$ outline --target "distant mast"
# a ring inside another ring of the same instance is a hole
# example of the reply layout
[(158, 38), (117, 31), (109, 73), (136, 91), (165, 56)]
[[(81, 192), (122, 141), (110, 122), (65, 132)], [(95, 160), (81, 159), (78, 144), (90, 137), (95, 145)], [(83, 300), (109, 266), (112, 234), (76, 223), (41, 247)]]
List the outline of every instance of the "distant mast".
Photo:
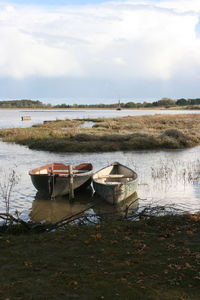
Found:
[(121, 110), (121, 104), (119, 99), (118, 104), (117, 110)]

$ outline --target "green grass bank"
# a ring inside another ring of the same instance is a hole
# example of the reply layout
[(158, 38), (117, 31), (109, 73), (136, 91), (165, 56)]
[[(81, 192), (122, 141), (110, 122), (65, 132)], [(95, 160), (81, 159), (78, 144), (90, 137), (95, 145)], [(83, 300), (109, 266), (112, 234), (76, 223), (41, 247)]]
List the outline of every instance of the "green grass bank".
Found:
[(20, 300), (51, 299), (132, 299), (157, 299), (161, 300), (182, 299), (199, 299), (200, 287), (200, 215), (185, 215), (183, 216), (169, 216), (153, 218), (136, 222), (121, 222), (91, 226), (75, 226), (69, 227), (64, 231), (59, 231), (52, 233), (14, 235), (0, 234), (0, 299)]

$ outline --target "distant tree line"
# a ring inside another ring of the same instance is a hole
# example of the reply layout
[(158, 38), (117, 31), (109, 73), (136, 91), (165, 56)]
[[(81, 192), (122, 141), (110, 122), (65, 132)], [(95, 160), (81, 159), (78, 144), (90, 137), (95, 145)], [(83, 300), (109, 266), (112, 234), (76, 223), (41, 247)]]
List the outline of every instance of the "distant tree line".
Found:
[(51, 107), (51, 105), (42, 103), (42, 102), (38, 100), (33, 100), (23, 99), (21, 100), (6, 100), (0, 101), (0, 108), (46, 108)]
[[(6, 100), (0, 101), (0, 108), (58, 108), (62, 109), (73, 108), (81, 108), (85, 109), (94, 108), (109, 108), (114, 109), (118, 108), (119, 104), (119, 103), (107, 104), (76, 104), (70, 105), (65, 103), (56, 105), (46, 104), (45, 104), (38, 100), (33, 100), (24, 99), (20, 100)], [(162, 107), (167, 108), (177, 106), (192, 106), (194, 107), (200, 105), (200, 98), (190, 99), (181, 98), (179, 99), (174, 100), (170, 98), (163, 98), (159, 100), (152, 102), (143, 102), (143, 103), (130, 101), (125, 103), (124, 102), (120, 103), (121, 109), (136, 108), (149, 108)]]
[(183, 98), (175, 100), (168, 98), (163, 98), (159, 100), (152, 102), (146, 102), (140, 103), (130, 102), (123, 104), (121, 104), (121, 107), (127, 108), (131, 108), (154, 107), (163, 107), (167, 108), (175, 106), (189, 106), (200, 105), (200, 98), (192, 99), (187, 99)]
[[(145, 102), (141, 103), (137, 102), (132, 102), (120, 103), (121, 108), (146, 108), (153, 107), (151, 108), (158, 107), (163, 107), (167, 108), (175, 106), (188, 106), (200, 105), (200, 98), (192, 99), (187, 99), (183, 98), (175, 100), (174, 100), (170, 98), (163, 98), (159, 100), (152, 102)], [(119, 105), (119, 103), (109, 104), (75, 104), (71, 105), (65, 104), (64, 103), (59, 105), (54, 106), (54, 108), (87, 108), (111, 108), (116, 109)]]

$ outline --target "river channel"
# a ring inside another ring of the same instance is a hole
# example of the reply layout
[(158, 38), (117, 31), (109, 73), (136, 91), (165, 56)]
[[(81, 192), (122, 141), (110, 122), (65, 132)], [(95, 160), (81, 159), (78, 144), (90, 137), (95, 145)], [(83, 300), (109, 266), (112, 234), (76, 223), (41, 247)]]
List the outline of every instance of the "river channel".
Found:
[[(19, 178), (18, 184), (14, 188), (10, 200), (10, 210), (13, 214), (16, 210), (21, 214), (20, 216), (25, 220), (55, 222), (69, 215), (71, 215), (88, 208), (88, 214), (104, 217), (108, 214), (114, 214), (121, 217), (125, 211), (124, 207), (120, 208), (115, 208), (107, 204), (100, 199), (96, 199), (90, 192), (82, 195), (77, 195), (73, 203), (70, 203), (67, 196), (60, 199), (52, 200), (41, 199), (38, 195), (31, 182), (28, 172), (32, 169), (44, 164), (56, 162), (70, 163), (76, 165), (83, 162), (92, 162), (95, 171), (115, 161), (117, 161), (132, 168), (138, 173), (139, 179), (139, 183), (137, 195), (138, 201), (134, 199), (130, 199), (132, 204), (134, 201), (133, 210), (139, 207), (140, 211), (145, 206), (172, 206), (185, 211), (195, 212), (200, 210), (200, 147), (182, 150), (170, 151), (140, 151), (93, 153), (84, 153), (79, 154), (75, 153), (53, 153), (31, 150), (26, 147), (8, 143), (0, 142), (0, 169), (1, 175), (0, 182), (2, 187), (8, 180), (9, 173), (14, 169)], [(2, 115), (1, 124), (1, 128), (10, 127), (17, 127), (18, 123), (14, 121), (10, 125), (2, 121), (4, 118)], [(0, 212), (5, 211), (5, 206), (1, 196), (0, 201)], [(45, 120), (46, 116), (44, 111), (43, 116), (38, 122)], [(88, 117), (89, 111), (83, 116)], [(95, 200), (97, 205), (92, 207)], [(105, 111), (101, 111), (101, 113), (105, 115)]]
[[(83, 119), (92, 118), (108, 118), (128, 116), (152, 115), (157, 114), (184, 114), (188, 113), (195, 114), (199, 114), (200, 112), (199, 110), (122, 110), (120, 111), (108, 109), (100, 110), (101, 109), (95, 110), (96, 109), (90, 110), (78, 110), (80, 109), (72, 110), (52, 110), (54, 109), (48, 110), (26, 110), (28, 109), (19, 110), (15, 109), (11, 110), (3, 109), (5, 110), (0, 110), (0, 128), (28, 127), (29, 127), (35, 124), (41, 123), (47, 120), (54, 120), (61, 119), (59, 120), (85, 118)], [(29, 116), (31, 120), (27, 121), (21, 121), (22, 116)]]

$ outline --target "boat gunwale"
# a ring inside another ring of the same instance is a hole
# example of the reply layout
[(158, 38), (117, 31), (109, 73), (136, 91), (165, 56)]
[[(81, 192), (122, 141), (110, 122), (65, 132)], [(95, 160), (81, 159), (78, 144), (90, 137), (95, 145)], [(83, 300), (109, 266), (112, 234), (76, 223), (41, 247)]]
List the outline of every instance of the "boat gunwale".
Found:
[[(112, 164), (105, 166), (107, 167), (102, 168), (93, 174), (92, 178), (93, 182), (94, 182), (101, 185), (108, 186), (112, 186), (114, 187), (124, 185), (128, 185), (138, 181), (138, 175), (135, 171), (128, 167), (120, 163), (117, 163), (120, 165), (129, 170), (133, 173), (134, 173), (136, 177), (132, 180), (127, 182), (120, 182), (115, 184), (111, 183), (110, 184), (106, 182), (102, 183), (97, 181), (98, 180), (95, 180), (94, 176), (101, 171), (111, 166), (114, 166), (115, 163), (112, 163)], [(97, 177), (96, 179), (98, 179)]]
[[(70, 176), (69, 174), (40, 174), (30, 173), (29, 171), (29, 175), (32, 176), (38, 176), (51, 177), (55, 176), (53, 177), (61, 177), (66, 178)], [(73, 177), (80, 177), (88, 175), (92, 174), (91, 175), (92, 177), (93, 172), (91, 171), (87, 171), (89, 172), (78, 173), (80, 174), (74, 174), (73, 172)]]
[[(36, 172), (44, 169), (49, 167), (47, 166), (52, 166), (54, 164), (59, 164), (63, 166), (69, 166), (62, 163), (50, 163), (34, 169), (30, 170), (28, 174), (31, 176), (38, 176), (51, 177), (55, 176), (57, 177), (61, 177), (65, 178), (70, 176), (69, 172), (67, 173), (66, 171), (66, 174), (52, 173), (51, 172), (42, 174), (38, 173), (38, 174), (34, 172)], [(76, 168), (82, 165), (87, 165), (92, 168), (90, 169), (92, 170), (81, 170), (84, 172), (80, 173), (74, 173), (72, 172), (73, 177), (79, 177), (91, 175), (92, 177), (93, 173), (93, 167), (91, 163), (84, 163), (82, 164), (76, 165), (73, 169), (73, 170), (77, 170)], [(67, 170), (67, 167), (66, 169), (63, 170)], [(62, 173), (61, 171), (60, 173)]]

